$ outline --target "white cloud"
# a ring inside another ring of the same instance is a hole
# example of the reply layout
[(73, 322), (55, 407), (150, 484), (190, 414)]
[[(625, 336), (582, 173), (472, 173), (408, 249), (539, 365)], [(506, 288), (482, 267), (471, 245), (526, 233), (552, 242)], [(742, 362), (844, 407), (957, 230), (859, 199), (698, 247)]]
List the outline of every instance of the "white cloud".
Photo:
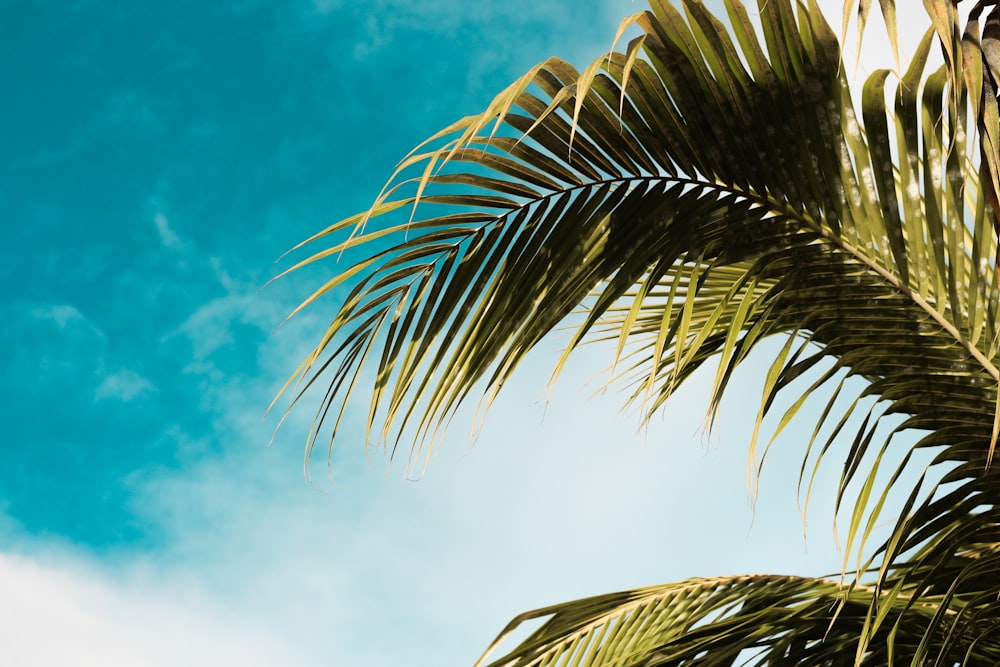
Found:
[[(202, 304), (174, 331), (165, 337), (181, 336), (189, 340), (192, 346), (194, 361), (201, 362), (218, 350), (234, 343), (235, 327), (242, 324), (258, 330), (263, 334), (270, 331), (284, 314), (284, 305), (262, 297), (254, 291), (246, 287), (228, 282), (226, 286), (230, 290), (228, 294)], [(226, 277), (220, 267), (212, 266), (221, 279)]]
[[(384, 458), (372, 451), (373, 466), (366, 466), (356, 429), (348, 428), (334, 455), (335, 486), (322, 479), (322, 451), (317, 458), (317, 490), (302, 482), (298, 460), (311, 406), (295, 413), (276, 445), (265, 449), (270, 427), (260, 425), (255, 407), (265, 404), (278, 373), (290, 367), (289, 342), (279, 335), (262, 378), (214, 385), (206, 398), (218, 413), (216, 438), (225, 453), (182, 472), (157, 472), (142, 479), (134, 504), (143, 521), (163, 528), (166, 548), (126, 562), (123, 572), (146, 569), (147, 577), (117, 577), (111, 585), (115, 608), (133, 611), (98, 614), (97, 637), (132, 636), (128, 618), (139, 615), (139, 600), (157, 600), (142, 623), (151, 645), (164, 644), (175, 631), (215, 619), (222, 637), (252, 636), (266, 625), (271, 637), (303, 648), (303, 664), (429, 665), (468, 664), (510, 618), (526, 609), (576, 597), (692, 576), (745, 571), (825, 572), (837, 568), (829, 531), (815, 531), (810, 540), (812, 558), (806, 557), (793, 490), (799, 457), (790, 455), (767, 470), (755, 529), (745, 487), (745, 446), (757, 404), (739, 397), (760, 392), (752, 369), (739, 378), (752, 388), (736, 389), (714, 442), (706, 444), (700, 433), (710, 375), (697, 378), (646, 434), (636, 434), (634, 421), (618, 414), (620, 396), (611, 393), (587, 401), (593, 388), (583, 380), (605, 360), (600, 351), (585, 352), (562, 380), (542, 419), (545, 383), (555, 348), (550, 346), (534, 355), (505, 387), (476, 446), (469, 449), (467, 414), (460, 414), (422, 481), (405, 483), (401, 464), (383, 476)], [(831, 508), (820, 501), (813, 513), (826, 519)], [(201, 602), (190, 604), (172, 589)], [(165, 625), (149, 619), (171, 618)]]
[(171, 227), (167, 216), (161, 212), (157, 212), (154, 216), (153, 221), (161, 242), (164, 247), (172, 250), (180, 248), (183, 245), (179, 237)]
[(313, 10), (316, 14), (325, 15), (340, 10), (342, 6), (342, 0), (313, 0)]
[(116, 373), (106, 376), (97, 387), (95, 391), (95, 398), (100, 400), (111, 398), (126, 402), (145, 395), (154, 390), (154, 385), (148, 379), (128, 370), (123, 370)]
[(74, 305), (66, 303), (36, 303), (14, 304), (0, 308), (5, 324), (4, 336), (11, 353), (5, 371), (9, 377), (21, 378), (22, 386), (49, 387), (66, 379), (69, 374), (76, 374), (76, 381), (98, 374), (104, 362), (108, 341), (103, 331)]
[(83, 314), (74, 306), (66, 304), (49, 304), (33, 308), (31, 312), (34, 317), (44, 320), (50, 320), (56, 323), (59, 328), (64, 329), (71, 323), (80, 322), (88, 323)]
[[(301, 342), (283, 335), (272, 341), (261, 378), (212, 385), (206, 397), (217, 414), (216, 441), (224, 453), (183, 471), (152, 471), (138, 481), (133, 506), (142, 521), (163, 530), (164, 546), (151, 553), (107, 557), (103, 564), (37, 540), (0, 559), (0, 587), (23, 581), (0, 598), (0, 645), (13, 641), (15, 664), (187, 665), (232, 664), (342, 664), (356, 666), (469, 664), (512, 616), (526, 609), (586, 595), (692, 576), (763, 570), (823, 572), (837, 567), (829, 536), (818, 530), (810, 542), (813, 559), (806, 559), (793, 487), (798, 458), (792, 455), (768, 470), (755, 530), (744, 485), (745, 447), (756, 403), (736, 400), (725, 413), (717, 440), (707, 445), (700, 434), (709, 376), (697, 378), (646, 434), (636, 434), (634, 421), (617, 414), (620, 397), (612, 393), (589, 400), (585, 378), (605, 360), (600, 351), (585, 352), (560, 382), (542, 420), (545, 384), (555, 348), (550, 345), (533, 356), (505, 387), (476, 446), (469, 448), (466, 414), (460, 415), (421, 482), (405, 482), (401, 465), (382, 475), (383, 457), (372, 452), (373, 466), (366, 465), (356, 429), (349, 429), (335, 451), (336, 486), (324, 482), (319, 454), (317, 490), (302, 481), (298, 459), (311, 409), (295, 412), (276, 445), (265, 449), (270, 430), (257, 419), (279, 375), (291, 367)], [(34, 652), (32, 647), (52, 636), (68, 637)], [(740, 378), (758, 392), (753, 372)], [(818, 505), (814, 515), (828, 515), (829, 506)]]
[(0, 553), (0, 585), (5, 593), (0, 601), (0, 639), (5, 663), (30, 667), (69, 665), (77, 667), (172, 667), (179, 664), (194, 667), (227, 664), (271, 666), (278, 664), (296, 664), (296, 648), (277, 638), (268, 626), (250, 624), (185, 589), (184, 583), (142, 580), (138, 577), (110, 577), (85, 559), (61, 557), (57, 563), (50, 558), (31, 558), (11, 553)]

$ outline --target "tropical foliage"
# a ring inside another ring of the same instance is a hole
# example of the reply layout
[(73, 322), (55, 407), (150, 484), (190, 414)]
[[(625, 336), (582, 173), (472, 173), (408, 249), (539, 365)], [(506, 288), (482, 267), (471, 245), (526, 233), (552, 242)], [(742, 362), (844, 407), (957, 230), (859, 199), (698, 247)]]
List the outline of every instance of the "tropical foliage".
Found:
[[(564, 358), (588, 340), (609, 340), (615, 350), (613, 373), (647, 417), (708, 360), (718, 363), (711, 403), (714, 412), (739, 366), (762, 340), (776, 337), (758, 421), (783, 405), (775, 421), (780, 432), (811, 397), (822, 397), (812, 438), (802, 445), (804, 474), (838, 442), (847, 443), (837, 506), (850, 518), (847, 550), (867, 555), (848, 578), (745, 576), (693, 580), (585, 599), (531, 612), (515, 620), (546, 619), (529, 637), (491, 665), (1000, 665), (1000, 469), (993, 460), (1000, 423), (997, 240), (998, 145), (997, 77), (1000, 72), (1000, 6), (980, 1), (961, 25), (957, 0), (924, 0), (932, 24), (909, 64), (871, 73), (854, 101), (836, 33), (823, 19), (815, 1), (760, 0), (755, 11), (727, 0), (724, 17), (714, 16), (699, 0), (652, 0), (650, 9), (625, 20), (618, 34), (639, 33), (625, 46), (579, 71), (559, 59), (542, 62), (496, 97), (483, 113), (462, 119), (431, 138), (404, 160), (370, 210), (343, 220), (306, 241), (333, 240), (297, 266), (347, 254), (358, 257), (300, 306), (336, 290), (343, 300), (327, 332), (290, 381), (296, 402), (316, 383), (326, 388), (306, 453), (320, 437), (336, 437), (348, 399), (357, 388), (369, 393), (368, 438), (395, 450), (399, 442), (413, 442), (411, 462), (429, 451), (447, 422), (472, 392), (482, 391), (487, 406), (530, 349), (558, 326), (574, 327)], [(903, 509), (883, 544), (866, 547), (891, 493), (901, 493)], [(845, 6), (845, 17), (867, 18), (871, 2)], [(893, 0), (880, 1), (895, 43)], [(943, 52), (944, 66), (927, 71), (932, 49)], [(891, 453), (901, 462), (889, 474), (879, 466)], [(933, 457), (930, 466), (912, 463), (922, 451)]]

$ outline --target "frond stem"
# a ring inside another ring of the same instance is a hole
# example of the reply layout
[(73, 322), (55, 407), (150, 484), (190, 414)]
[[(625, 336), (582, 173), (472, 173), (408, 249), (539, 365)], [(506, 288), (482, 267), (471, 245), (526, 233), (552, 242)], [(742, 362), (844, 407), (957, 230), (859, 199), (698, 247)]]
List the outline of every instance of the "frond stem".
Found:
[(964, 350), (996, 381), (1000, 383), (1000, 371), (981, 350), (976, 347), (960, 330), (920, 294), (862, 251), (821, 225), (790, 207), (774, 200), (719, 183), (713, 183), (679, 176), (651, 175), (593, 181), (543, 196), (498, 217), (503, 217), (547, 198), (574, 190), (608, 184), (641, 181), (668, 181), (683, 185), (689, 185), (743, 197), (772, 209), (777, 210), (800, 223), (869, 268), (925, 312), (961, 345)]
[[(995, 381), (1000, 382), (1000, 371), (981, 350), (969, 341), (960, 330), (920, 294), (916, 292), (899, 278), (859, 249), (814, 221), (786, 206), (785, 214), (802, 224), (861, 263), (881, 277), (895, 289), (908, 298), (925, 312), (960, 344), (964, 350), (978, 362), (981, 366)], [(749, 198), (755, 199), (761, 203), (776, 203), (763, 201), (759, 197), (743, 194)]]
[(643, 175), (594, 180), (539, 196), (495, 216), (493, 224), (499, 223), (520, 211), (545, 200), (573, 191), (618, 183), (653, 182), (670, 182), (742, 197), (768, 208), (797, 222), (864, 265), (882, 278), (893, 288), (906, 297), (927, 314), (951, 336), (994, 380), (1000, 383), (1000, 371), (981, 350), (976, 347), (959, 329), (921, 295), (895, 275), (865, 253), (828, 229), (784, 203), (753, 193), (720, 183), (684, 177), (667, 175)]

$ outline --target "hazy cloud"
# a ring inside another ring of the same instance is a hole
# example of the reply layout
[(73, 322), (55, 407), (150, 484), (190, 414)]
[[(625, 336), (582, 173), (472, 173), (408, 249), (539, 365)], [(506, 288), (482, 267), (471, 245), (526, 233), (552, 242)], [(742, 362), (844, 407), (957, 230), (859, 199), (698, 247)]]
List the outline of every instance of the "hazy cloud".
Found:
[(182, 242), (178, 236), (170, 226), (167, 216), (161, 212), (157, 212), (154, 217), (154, 223), (161, 242), (166, 249), (177, 249), (182, 246)]
[(154, 385), (148, 379), (128, 370), (123, 370), (116, 373), (106, 376), (97, 387), (95, 391), (95, 399), (102, 399), (114, 398), (126, 402), (145, 395), (153, 391)]

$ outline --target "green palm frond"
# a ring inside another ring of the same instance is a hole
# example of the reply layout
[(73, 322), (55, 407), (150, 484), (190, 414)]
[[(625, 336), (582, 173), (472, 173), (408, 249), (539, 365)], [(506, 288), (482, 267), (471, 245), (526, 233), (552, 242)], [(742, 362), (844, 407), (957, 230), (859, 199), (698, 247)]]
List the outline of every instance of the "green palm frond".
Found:
[[(488, 667), (533, 667), (545, 665), (659, 666), (688, 665), (728, 667), (749, 662), (778, 666), (855, 664), (858, 639), (871, 623), (870, 609), (878, 607), (881, 623), (859, 665), (913, 664), (953, 664), (958, 646), (968, 664), (991, 665), (1000, 660), (1000, 601), (979, 600), (954, 610), (942, 624), (937, 617), (946, 602), (944, 593), (915, 596), (909, 590), (890, 595), (875, 588), (802, 577), (755, 575), (696, 579), (594, 597), (521, 614), (498, 637), (497, 644), (522, 623), (545, 620), (515, 651), (491, 663)], [(995, 560), (985, 574), (997, 575)], [(493, 646), (476, 666), (485, 665)]]
[[(715, 411), (737, 368), (765, 338), (784, 337), (767, 374), (757, 427), (799, 377), (813, 378), (807, 395), (831, 392), (813, 435), (835, 422), (819, 460), (859, 406), (869, 406), (844, 461), (838, 505), (850, 509), (847, 551), (864, 554), (856, 583), (845, 587), (821, 580), (761, 578), (682, 584), (565, 605), (504, 664), (732, 664), (744, 649), (760, 649), (758, 664), (847, 664), (926, 663), (997, 664), (994, 634), (998, 473), (991, 467), (1000, 423), (997, 249), (997, 73), (1000, 69), (1000, 9), (995, 5), (981, 32), (977, 20), (990, 2), (978, 3), (962, 36), (955, 1), (926, 0), (934, 21), (904, 73), (877, 70), (866, 80), (859, 105), (851, 98), (837, 39), (813, 1), (760, 0), (760, 35), (742, 3), (727, 0), (725, 23), (698, 2), (653, 0), (650, 10), (625, 20), (642, 34), (580, 72), (557, 58), (540, 64), (498, 96), (485, 111), (445, 129), (405, 158), (371, 210), (339, 222), (307, 241), (336, 240), (291, 269), (360, 250), (367, 254), (308, 298), (300, 308), (334, 291), (343, 300), (327, 332), (287, 385), (297, 387), (293, 405), (317, 382), (328, 386), (310, 436), (306, 458), (327, 426), (334, 438), (354, 390), (370, 392), (366, 438), (392, 448), (412, 438), (410, 464), (430, 452), (443, 427), (472, 392), (482, 390), (486, 407), (528, 352), (553, 329), (570, 324), (573, 333), (555, 372), (581, 343), (603, 339), (615, 343), (614, 375), (649, 417), (692, 372), (711, 359), (718, 363), (711, 405)], [(878, 482), (885, 453), (900, 448), (935, 452), (929, 493), (914, 486), (888, 540), (871, 555), (866, 545), (886, 500), (906, 476), (912, 457), (906, 453), (886, 484)], [(612, 661), (595, 635), (570, 637), (576, 627), (613, 632), (620, 643), (645, 652)], [(861, 395), (842, 411), (832, 409), (847, 376), (865, 380)], [(927, 56), (936, 43), (943, 47), (945, 66), (927, 73)], [(778, 431), (800, 412), (805, 395), (784, 410)], [(650, 595), (642, 614), (615, 606)], [(903, 417), (885, 438), (878, 429), (888, 415)], [(742, 645), (734, 632), (754, 628)], [(918, 434), (899, 446), (903, 430)]]

